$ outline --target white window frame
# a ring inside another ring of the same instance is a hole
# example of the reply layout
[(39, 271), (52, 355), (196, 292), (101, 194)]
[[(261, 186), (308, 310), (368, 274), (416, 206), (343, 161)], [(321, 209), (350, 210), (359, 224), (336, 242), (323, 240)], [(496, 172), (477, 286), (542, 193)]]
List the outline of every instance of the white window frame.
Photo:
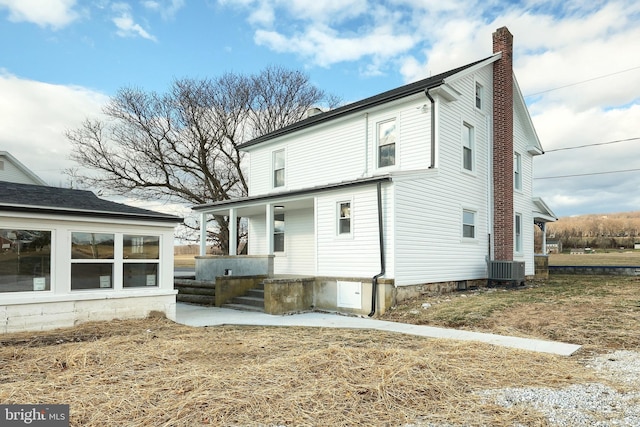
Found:
[[(462, 154), (461, 163), (462, 169), (467, 172), (474, 173), (476, 168), (475, 165), (475, 131), (474, 126), (467, 122), (463, 122), (462, 126), (461, 145), (461, 150)], [(469, 160), (470, 164), (468, 169), (466, 164), (467, 152), (469, 153)]]
[[(162, 266), (161, 262), (163, 243), (163, 239), (160, 234), (152, 233), (141, 233), (121, 232), (90, 230), (73, 230), (69, 232), (69, 252), (71, 265), (78, 264), (100, 264), (111, 265), (111, 287), (103, 287), (71, 289), (72, 269), (69, 269), (69, 290), (74, 293), (97, 292), (130, 291), (136, 291), (142, 289), (159, 289), (161, 282), (161, 272)], [(113, 258), (88, 259), (78, 258), (73, 258), (72, 253), (72, 237), (74, 233), (97, 234), (106, 234), (113, 235), (114, 243), (114, 249)], [(132, 236), (149, 237), (158, 238), (158, 258), (124, 258), (124, 235)], [(154, 284), (149, 284), (151, 277), (147, 277), (147, 286), (133, 286), (125, 287), (124, 282), (125, 266), (128, 264), (156, 264), (157, 266)]]
[[(399, 134), (398, 122), (396, 117), (394, 117), (376, 122), (376, 142), (375, 146), (376, 154), (376, 163), (378, 168), (388, 168), (397, 167), (399, 158), (398, 154), (399, 150), (398, 138)], [(380, 151), (381, 147), (393, 145), (393, 156), (394, 158), (393, 163), (386, 165), (382, 165)], [(385, 140), (383, 144), (382, 142), (381, 128), (393, 122), (393, 133), (391, 136), (390, 140)]]
[[(278, 150), (274, 150), (272, 153), (272, 188), (277, 188), (286, 187), (286, 150), (283, 148)], [(278, 171), (282, 171), (282, 184), (278, 185), (277, 178), (276, 180), (276, 175)], [(282, 158), (283, 166), (280, 168), (278, 168), (277, 160), (277, 156), (281, 154)]]
[[(463, 239), (469, 241), (477, 239), (477, 211), (473, 209), (467, 208), (462, 208), (461, 225), (461, 234)], [(465, 235), (466, 233), (466, 227), (469, 227), (470, 225), (473, 236), (469, 236)], [(465, 217), (468, 214), (472, 215), (472, 223), (467, 222)]]
[(519, 254), (523, 253), (523, 217), (521, 213), (515, 213), (514, 220), (514, 248), (515, 252)]
[(514, 151), (514, 189), (518, 191), (522, 191), (522, 157), (520, 153)]
[[(340, 237), (351, 237), (353, 234), (353, 228), (354, 224), (353, 219), (353, 199), (344, 199), (336, 202), (336, 235)], [(341, 222), (344, 218), (349, 220), (349, 232), (341, 232)], [(342, 205), (349, 204), (349, 216), (345, 218), (342, 217)]]
[[(273, 219), (273, 237), (274, 245), (273, 249), (274, 253), (283, 254), (286, 250), (286, 219), (285, 212), (281, 211), (276, 211), (278, 212), (274, 212)], [(278, 250), (275, 245), (276, 239), (276, 235), (282, 235), (282, 250)], [(275, 225), (276, 221), (279, 221), (278, 217), (282, 217), (283, 226), (282, 231), (278, 231)]]
[[(21, 231), (19, 232), (30, 231), (49, 233), (49, 266), (48, 277), (44, 273), (37, 276), (33, 275), (33, 289), (16, 291), (3, 291), (0, 286), (0, 295), (4, 298), (10, 295), (22, 294), (45, 293), (49, 293), (53, 292), (55, 275), (55, 245), (56, 241), (55, 230), (51, 228), (32, 227), (25, 224), (14, 225), (10, 223), (3, 223), (0, 229), (4, 230)], [(0, 254), (6, 251), (17, 251), (18, 255), (16, 259), (17, 263), (21, 249), (22, 243), (17, 235), (4, 237), (13, 243), (4, 243), (1, 248)], [(46, 289), (48, 279), (49, 283), (49, 289)], [(17, 279), (23, 277), (19, 273)], [(40, 289), (43, 285), (45, 289)], [(44, 283), (41, 282), (44, 278)]]
[(476, 109), (481, 110), (483, 109), (484, 103), (484, 88), (482, 84), (476, 81), (475, 86), (475, 95), (474, 104)]

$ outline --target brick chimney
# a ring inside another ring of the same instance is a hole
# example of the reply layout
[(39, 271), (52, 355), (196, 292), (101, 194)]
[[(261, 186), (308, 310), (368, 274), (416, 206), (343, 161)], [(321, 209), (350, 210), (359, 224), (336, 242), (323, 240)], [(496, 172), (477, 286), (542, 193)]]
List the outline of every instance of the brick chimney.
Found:
[(513, 166), (513, 73), (512, 68), (513, 36), (505, 26), (496, 30), (493, 34), (493, 53), (502, 52), (502, 57), (493, 64), (493, 166), (494, 224), (493, 228), (494, 238), (494, 260), (513, 261), (514, 235), (513, 177), (514, 173)]

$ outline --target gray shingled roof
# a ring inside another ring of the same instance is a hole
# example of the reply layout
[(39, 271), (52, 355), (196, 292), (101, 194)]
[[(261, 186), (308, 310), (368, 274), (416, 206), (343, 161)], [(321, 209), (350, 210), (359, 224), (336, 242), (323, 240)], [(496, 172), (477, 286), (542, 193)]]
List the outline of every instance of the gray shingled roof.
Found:
[(115, 217), (126, 219), (171, 222), (175, 223), (182, 222), (182, 218), (175, 216), (105, 200), (98, 197), (90, 191), (36, 185), (22, 184), (0, 181), (0, 211), (24, 212), (67, 215), (72, 216)]
[(437, 75), (408, 84), (338, 108), (312, 116), (308, 118), (241, 144), (237, 148), (243, 149), (269, 140), (284, 135), (348, 114), (356, 112), (392, 101), (423, 92), (428, 88), (434, 88), (443, 84), (445, 79), (464, 70), (482, 62), (490, 58), (488, 57)]

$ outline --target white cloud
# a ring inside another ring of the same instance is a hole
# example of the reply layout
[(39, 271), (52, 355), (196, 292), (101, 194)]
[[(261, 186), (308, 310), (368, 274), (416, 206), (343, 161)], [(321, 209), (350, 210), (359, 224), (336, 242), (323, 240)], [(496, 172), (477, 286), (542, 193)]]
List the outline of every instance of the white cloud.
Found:
[(69, 160), (70, 148), (64, 132), (69, 129), (77, 128), (85, 117), (99, 115), (102, 107), (107, 100), (105, 95), (79, 87), (55, 85), (20, 78), (0, 70), (0, 109), (0, 117), (11, 117), (11, 120), (0, 120), (0, 145), (2, 149), (9, 152), (48, 183), (52, 185), (64, 184), (67, 178), (60, 173), (64, 169), (75, 165)]
[(5, 8), (9, 10), (9, 20), (13, 22), (30, 22), (42, 27), (50, 26), (54, 29), (58, 29), (68, 25), (79, 17), (78, 13), (73, 9), (77, 0), (0, 0), (0, 9)]
[[(329, 67), (342, 63), (354, 63), (363, 74), (376, 75), (396, 68), (408, 83), (492, 55), (491, 36), (498, 27), (507, 26), (514, 36), (514, 69), (524, 95), (545, 92), (527, 98), (533, 121), (545, 149), (597, 143), (629, 138), (640, 137), (640, 64), (636, 53), (640, 51), (640, 3), (633, 0), (592, 1), (527, 0), (519, 3), (496, 0), (481, 4), (470, 0), (390, 0), (384, 4), (357, 0), (319, 2), (272, 0), (220, 0), (221, 5), (233, 5), (248, 12), (248, 20), (255, 28), (254, 42), (275, 52), (299, 55), (310, 65)], [(562, 214), (638, 209), (640, 173), (636, 172), (535, 181), (536, 193), (546, 198), (555, 211)], [(585, 174), (637, 168), (637, 160), (640, 156), (640, 141), (576, 150), (551, 152), (536, 159), (535, 177)]]
[(146, 0), (142, 2), (143, 6), (149, 10), (160, 13), (161, 17), (166, 20), (173, 19), (179, 10), (185, 6), (185, 0)]
[(117, 34), (122, 37), (134, 37), (138, 36), (153, 41), (157, 41), (155, 37), (146, 31), (142, 26), (135, 22), (131, 13), (131, 9), (129, 5), (125, 3), (114, 3), (112, 6), (112, 10), (118, 15), (112, 19), (117, 28)]

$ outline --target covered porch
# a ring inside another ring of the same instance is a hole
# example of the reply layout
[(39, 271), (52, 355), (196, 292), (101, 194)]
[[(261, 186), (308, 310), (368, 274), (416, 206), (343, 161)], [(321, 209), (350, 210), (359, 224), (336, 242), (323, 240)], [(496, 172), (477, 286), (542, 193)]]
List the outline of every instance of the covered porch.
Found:
[(549, 264), (547, 250), (547, 223), (557, 221), (557, 217), (540, 197), (532, 199), (534, 207), (533, 214), (535, 226), (539, 228), (541, 232), (541, 246), (539, 251), (534, 251), (535, 275), (536, 278), (544, 279), (548, 278), (549, 270)]
[[(347, 271), (334, 263), (336, 238), (338, 243), (370, 248), (375, 254), (379, 253), (377, 236), (363, 244), (355, 239), (336, 235), (336, 201), (350, 200), (363, 194), (375, 201), (377, 184), (390, 179), (386, 176), (364, 179), (302, 190), (298, 190), (212, 203), (193, 208), (200, 214), (200, 255), (196, 257), (196, 280), (234, 284), (234, 292), (241, 293), (247, 291), (237, 284), (250, 277), (258, 277), (265, 294), (264, 310), (272, 314), (313, 309), (333, 310), (357, 314), (368, 314), (372, 309), (373, 294), (378, 295), (378, 310), (390, 307), (393, 291), (393, 279), (388, 284), (381, 279), (376, 291), (372, 291), (372, 278), (380, 269), (376, 261), (372, 269), (368, 264), (352, 266)], [(214, 227), (211, 216), (224, 217), (228, 225), (228, 252), (222, 255), (206, 255), (206, 243), (208, 235), (207, 221)], [(241, 254), (238, 246), (239, 236), (247, 237), (246, 254)], [(239, 230), (239, 218), (246, 219), (246, 229)], [(373, 220), (378, 216), (375, 211), (371, 213)], [(368, 219), (363, 210), (362, 220)]]

